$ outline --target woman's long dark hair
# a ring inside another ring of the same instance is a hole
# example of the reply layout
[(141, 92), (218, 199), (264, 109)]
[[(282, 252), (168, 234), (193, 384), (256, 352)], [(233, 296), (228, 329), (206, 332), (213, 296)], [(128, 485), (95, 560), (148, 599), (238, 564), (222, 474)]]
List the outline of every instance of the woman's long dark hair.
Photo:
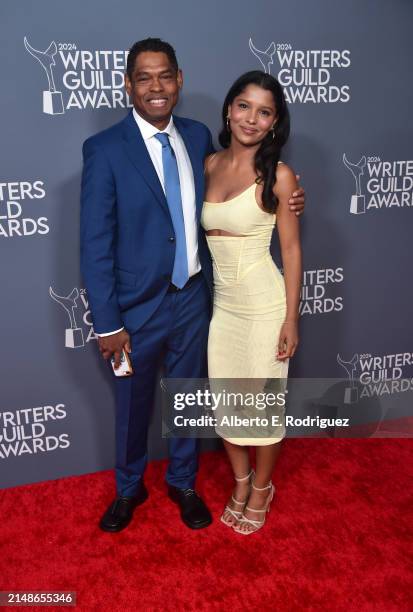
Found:
[(276, 170), (282, 148), (288, 139), (290, 128), (290, 117), (282, 87), (274, 77), (261, 71), (250, 71), (240, 76), (231, 87), (225, 99), (222, 110), (223, 128), (219, 135), (219, 142), (223, 148), (228, 148), (231, 141), (231, 133), (226, 126), (227, 121), (228, 107), (233, 101), (240, 94), (251, 84), (255, 85), (271, 92), (274, 100), (277, 116), (277, 122), (274, 128), (274, 138), (271, 130), (262, 141), (255, 155), (254, 166), (258, 177), (257, 183), (263, 184), (263, 206), (266, 211), (272, 213), (276, 211), (278, 202), (273, 190), (276, 180)]

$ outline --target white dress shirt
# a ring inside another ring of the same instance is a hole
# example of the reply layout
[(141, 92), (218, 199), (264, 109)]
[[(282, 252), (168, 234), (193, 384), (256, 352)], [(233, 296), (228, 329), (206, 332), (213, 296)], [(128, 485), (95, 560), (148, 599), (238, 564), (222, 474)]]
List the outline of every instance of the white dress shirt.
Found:
[[(181, 197), (184, 221), (188, 263), (188, 272), (190, 277), (199, 272), (201, 268), (198, 252), (198, 231), (196, 215), (196, 203), (193, 171), (189, 156), (181, 136), (175, 126), (172, 115), (167, 126), (162, 132), (168, 134), (170, 143), (176, 157), (181, 189)], [(162, 145), (154, 135), (161, 131), (145, 120), (133, 108), (133, 116), (138, 126), (164, 192), (165, 192), (162, 157)], [(103, 337), (117, 333), (124, 327), (111, 332), (98, 334)]]

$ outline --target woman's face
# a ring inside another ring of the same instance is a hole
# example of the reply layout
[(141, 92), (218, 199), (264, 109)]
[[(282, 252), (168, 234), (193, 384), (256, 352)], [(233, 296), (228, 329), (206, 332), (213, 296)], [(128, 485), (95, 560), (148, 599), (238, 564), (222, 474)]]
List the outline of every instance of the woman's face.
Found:
[(277, 119), (275, 104), (273, 96), (271, 92), (251, 83), (236, 97), (228, 108), (229, 123), (231, 132), (233, 137), (246, 146), (252, 146), (257, 144), (264, 139), (275, 124)]

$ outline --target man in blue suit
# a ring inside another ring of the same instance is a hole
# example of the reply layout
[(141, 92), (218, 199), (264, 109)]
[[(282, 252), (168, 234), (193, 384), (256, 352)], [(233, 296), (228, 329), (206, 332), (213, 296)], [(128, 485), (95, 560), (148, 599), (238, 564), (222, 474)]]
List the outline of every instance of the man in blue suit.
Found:
[[(159, 39), (150, 38), (133, 44), (128, 56), (125, 85), (134, 107), (123, 121), (85, 141), (83, 148), (84, 166), (82, 179), (81, 214), (81, 265), (100, 351), (105, 359), (114, 358), (115, 368), (119, 366), (123, 348), (130, 354), (135, 374), (129, 377), (116, 377), (116, 481), (117, 495), (102, 517), (99, 525), (104, 531), (118, 532), (129, 524), (136, 506), (144, 502), (148, 496), (143, 480), (147, 459), (147, 432), (154, 396), (159, 359), (162, 354), (166, 378), (201, 378), (206, 376), (206, 351), (210, 312), (212, 277), (211, 263), (200, 221), (204, 190), (203, 171), (204, 160), (213, 150), (211, 133), (203, 123), (172, 116), (183, 81), (173, 48)], [(169, 442), (169, 465), (166, 476), (169, 497), (179, 506), (183, 522), (192, 529), (207, 527), (212, 521), (209, 510), (194, 489), (198, 463), (197, 439), (171, 438)], [(303, 190), (291, 202), (300, 211), (303, 206)]]

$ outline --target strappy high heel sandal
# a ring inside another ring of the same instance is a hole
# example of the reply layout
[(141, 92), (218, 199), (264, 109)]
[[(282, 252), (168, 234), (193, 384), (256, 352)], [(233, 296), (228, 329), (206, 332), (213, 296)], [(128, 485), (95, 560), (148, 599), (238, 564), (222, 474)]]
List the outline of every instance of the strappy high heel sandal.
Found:
[[(249, 497), (244, 501), (239, 501), (235, 499), (233, 495), (231, 497), (232, 502), (239, 506), (243, 506), (241, 510), (235, 510), (228, 505), (226, 505), (220, 519), (224, 524), (230, 527), (233, 527), (233, 523), (228, 522), (224, 517), (224, 516), (228, 511), (232, 517), (237, 521), (239, 521), (243, 515), (243, 511), (247, 503)], [(245, 477), (241, 478), (234, 477), (237, 482), (244, 482), (251, 479), (255, 472), (252, 469), (249, 474)]]
[[(246, 505), (244, 509), (255, 513), (264, 513), (264, 516), (262, 520), (255, 520), (247, 518), (243, 513), (240, 519), (238, 519), (237, 524), (233, 526), (234, 531), (244, 535), (248, 535), (257, 531), (265, 525), (266, 515), (270, 510), (270, 505), (273, 499), (275, 494), (275, 490), (274, 486), (271, 481), (266, 487), (260, 488), (256, 487), (252, 481), (251, 485), (254, 490), (259, 491), (263, 491), (268, 489), (270, 491), (266, 500), (264, 508), (258, 510), (250, 507)], [(241, 529), (242, 525), (246, 524), (252, 526), (252, 529), (246, 530), (245, 531)]]

